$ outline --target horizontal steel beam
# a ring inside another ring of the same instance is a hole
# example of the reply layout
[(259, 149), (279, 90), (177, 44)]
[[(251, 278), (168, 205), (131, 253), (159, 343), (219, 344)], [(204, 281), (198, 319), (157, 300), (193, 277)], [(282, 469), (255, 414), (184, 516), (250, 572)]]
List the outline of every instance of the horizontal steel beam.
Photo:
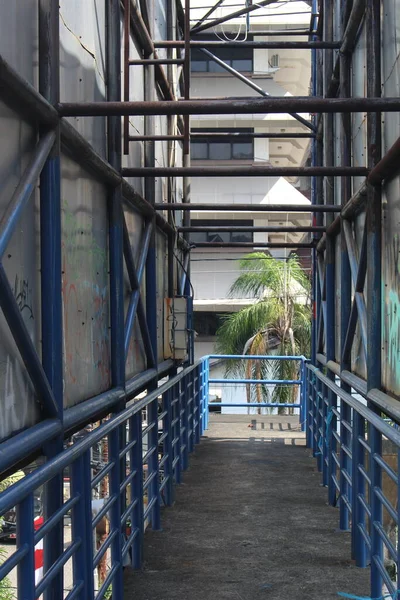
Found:
[(162, 64), (171, 65), (179, 65), (184, 63), (184, 59), (129, 59), (129, 66), (135, 66), (158, 65), (164, 65)]
[[(321, 41), (242, 41), (244, 42), (216, 40), (214, 41), (198, 40), (191, 40), (190, 43), (191, 48), (208, 48), (208, 49), (225, 47), (232, 48), (242, 48), (267, 49), (338, 49), (342, 46), (340, 41), (327, 42)], [(184, 47), (184, 40), (156, 42), (155, 47), (162, 48), (179, 48)]]
[(285, 139), (308, 138), (314, 138), (316, 134), (312, 132), (299, 132), (287, 133), (253, 132), (246, 133), (244, 132), (215, 132), (205, 131), (204, 133), (200, 132), (190, 132), (190, 138), (194, 141), (198, 138), (204, 138), (219, 139), (223, 140), (228, 139), (245, 137), (243, 138), (258, 139), (268, 138), (271, 139)]
[(246, 97), (220, 100), (208, 99), (200, 100), (157, 101), (109, 102), (104, 101), (80, 103), (61, 103), (57, 106), (60, 116), (82, 116), (155, 115), (188, 115), (211, 114), (281, 114), (297, 112), (304, 113), (342, 113), (365, 112), (400, 112), (400, 98), (396, 97), (384, 98), (323, 98), (302, 96), (298, 97)]
[(289, 243), (281, 242), (283, 243), (247, 242), (200, 242), (192, 244), (196, 248), (263, 248), (311, 248), (315, 246), (311, 243)]
[(179, 227), (176, 229), (180, 232), (225, 232), (243, 232), (266, 233), (285, 233), (324, 232), (326, 227), (322, 226), (266, 226), (262, 227), (252, 226), (189, 226), (185, 227)]
[(314, 205), (308, 204), (304, 205), (296, 204), (236, 204), (229, 203), (225, 204), (184, 203), (183, 203), (162, 203), (154, 205), (156, 210), (168, 210), (176, 211), (183, 210), (196, 212), (201, 211), (216, 212), (223, 211), (231, 212), (235, 211), (256, 212), (298, 212), (302, 213), (317, 212), (329, 213), (336, 212), (340, 212), (342, 206), (336, 205)]
[(208, 407), (209, 409), (213, 407), (231, 407), (241, 408), (239, 407), (246, 408), (300, 408), (302, 404), (296, 403), (250, 403), (239, 403), (216, 402), (209, 402)]
[(267, 165), (231, 166), (207, 166), (185, 167), (142, 167), (126, 168), (122, 169), (122, 176), (127, 177), (216, 177), (294, 177), (357, 176), (367, 176), (369, 172), (368, 168), (360, 167), (272, 167)]
[(129, 136), (129, 141), (179, 141), (184, 139), (184, 135), (145, 135), (141, 136), (140, 135), (136, 136)]

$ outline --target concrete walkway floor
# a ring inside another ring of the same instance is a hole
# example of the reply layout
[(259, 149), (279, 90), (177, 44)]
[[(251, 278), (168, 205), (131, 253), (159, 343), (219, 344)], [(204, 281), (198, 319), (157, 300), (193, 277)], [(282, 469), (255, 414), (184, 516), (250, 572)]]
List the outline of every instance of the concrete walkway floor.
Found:
[[(190, 460), (190, 468), (184, 475), (184, 483), (176, 489), (176, 501), (174, 507), (163, 510), (162, 519), (163, 530), (159, 532), (148, 531), (145, 536), (144, 565), (142, 571), (128, 570), (125, 574), (125, 600), (328, 600), (338, 598), (337, 591), (369, 596), (369, 570), (356, 568), (350, 558), (350, 533), (338, 532), (338, 509), (327, 506), (326, 489), (320, 486), (320, 477), (309, 451), (304, 446), (304, 435), (299, 430), (297, 417), (267, 417), (211, 414), (209, 429)], [(256, 430), (249, 428), (252, 418), (257, 420)]]

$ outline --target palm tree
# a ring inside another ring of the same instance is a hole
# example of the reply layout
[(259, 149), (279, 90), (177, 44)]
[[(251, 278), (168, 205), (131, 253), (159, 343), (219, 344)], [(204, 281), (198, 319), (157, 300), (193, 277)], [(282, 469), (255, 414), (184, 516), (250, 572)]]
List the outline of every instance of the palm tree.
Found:
[[(310, 281), (301, 266), (298, 257), (293, 255), (285, 261), (279, 260), (260, 252), (254, 252), (239, 261), (241, 273), (230, 289), (229, 296), (254, 298), (257, 300), (245, 308), (224, 318), (224, 322), (217, 332), (217, 351), (222, 354), (276, 355), (310, 355), (311, 323)], [(258, 361), (247, 360), (245, 361), (229, 361), (227, 365), (227, 374), (235, 374), (241, 377), (257, 379), (298, 379), (298, 365), (293, 361)], [(274, 386), (272, 392), (265, 385), (247, 386), (247, 402), (267, 402), (294, 403), (298, 392), (297, 386)]]

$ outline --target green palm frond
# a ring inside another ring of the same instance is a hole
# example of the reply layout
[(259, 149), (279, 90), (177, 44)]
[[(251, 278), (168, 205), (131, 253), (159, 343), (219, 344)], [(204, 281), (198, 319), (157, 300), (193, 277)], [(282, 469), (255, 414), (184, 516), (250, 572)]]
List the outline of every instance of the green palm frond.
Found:
[[(227, 316), (217, 333), (217, 353), (228, 354), (273, 355), (309, 355), (311, 335), (310, 282), (303, 270), (297, 256), (292, 256), (285, 262), (277, 260), (260, 252), (247, 255), (246, 260), (240, 261), (241, 273), (230, 289), (230, 295), (258, 298), (255, 303), (237, 312)], [(299, 378), (299, 365), (291, 361), (281, 361), (267, 360), (261, 361), (229, 361), (226, 368), (228, 375), (256, 379), (292, 380)], [(298, 386), (270, 386), (261, 384), (248, 386), (247, 399), (252, 402), (267, 402), (292, 403), (297, 399)], [(283, 408), (277, 412), (286, 412)]]

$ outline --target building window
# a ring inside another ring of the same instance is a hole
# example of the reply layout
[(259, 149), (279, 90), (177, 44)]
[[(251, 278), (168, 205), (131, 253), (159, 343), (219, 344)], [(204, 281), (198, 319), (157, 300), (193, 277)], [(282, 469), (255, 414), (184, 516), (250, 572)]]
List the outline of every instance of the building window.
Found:
[(210, 337), (215, 336), (217, 331), (223, 323), (224, 315), (212, 312), (199, 312), (195, 311), (193, 314), (194, 321), (193, 326), (195, 330), (199, 337), (202, 336)]
[[(253, 72), (253, 49), (242, 47), (234, 48), (211, 48), (210, 50), (214, 55), (222, 60), (237, 71), (244, 72)], [(199, 48), (191, 48), (191, 72), (206, 72), (215, 73), (226, 72), (226, 70), (205, 54)], [(218, 41), (216, 35), (205, 35), (200, 37), (196, 36), (195, 40)], [(247, 40), (251, 42), (252, 36), (248, 36)]]
[(270, 60), (269, 63), (271, 68), (279, 68), (279, 55), (277, 54), (273, 54), (275, 55), (272, 55)]
[[(201, 242), (253, 242), (253, 232), (206, 231), (200, 232), (192, 232), (190, 235), (190, 241), (195, 244)], [(191, 220), (191, 226), (246, 226), (253, 227), (253, 220), (218, 220), (210, 219), (206, 220), (200, 219)]]
[(215, 135), (211, 137), (207, 134), (211, 133), (215, 134), (222, 133), (240, 133), (244, 134), (254, 132), (251, 128), (220, 128), (216, 129), (192, 129), (192, 132), (202, 133), (201, 137), (192, 138), (191, 143), (191, 158), (194, 160), (254, 160), (254, 139), (245, 135), (238, 137), (227, 137)]

